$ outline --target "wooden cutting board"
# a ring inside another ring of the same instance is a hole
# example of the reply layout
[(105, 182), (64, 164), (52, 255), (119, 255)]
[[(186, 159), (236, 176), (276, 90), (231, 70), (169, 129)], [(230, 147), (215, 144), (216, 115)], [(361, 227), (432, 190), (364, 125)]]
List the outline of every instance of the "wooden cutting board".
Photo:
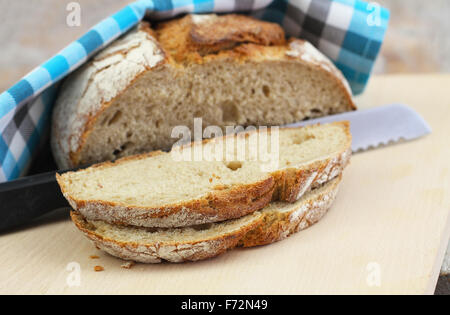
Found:
[[(408, 104), (420, 113), (433, 128), (433, 134), (419, 140), (395, 145), (355, 155), (345, 172), (339, 195), (328, 215), (315, 226), (276, 244), (250, 249), (238, 249), (214, 259), (195, 263), (148, 265), (136, 265), (130, 270), (121, 268), (121, 261), (100, 252), (77, 231), (67, 218), (67, 210), (59, 211), (31, 226), (0, 237), (0, 293), (92, 293), (205, 294), (209, 293), (232, 294), (256, 293), (262, 294), (337, 293), (390, 293), (413, 294), (433, 293), (450, 233), (450, 142), (450, 76), (382, 76), (373, 78), (364, 96), (357, 99), (358, 107), (363, 108), (396, 102)], [(73, 286), (76, 282), (77, 265), (80, 269), (79, 286)], [(96, 265), (104, 266), (104, 272), (93, 272)], [(99, 255), (99, 259), (91, 259), (89, 255)]]

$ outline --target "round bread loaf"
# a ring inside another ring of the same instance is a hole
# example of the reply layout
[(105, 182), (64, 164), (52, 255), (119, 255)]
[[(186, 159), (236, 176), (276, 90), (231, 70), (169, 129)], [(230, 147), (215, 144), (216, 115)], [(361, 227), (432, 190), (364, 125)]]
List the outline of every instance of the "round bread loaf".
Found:
[(154, 29), (144, 22), (95, 56), (65, 80), (55, 105), (52, 123), (52, 149), (58, 166), (63, 169), (117, 158), (158, 149), (169, 149), (177, 139), (171, 137), (174, 126), (182, 125), (191, 128), (195, 117), (203, 118), (203, 127), (214, 125), (222, 128), (229, 125), (280, 125), (355, 109), (350, 89), (342, 74), (331, 62), (308, 42), (297, 39), (286, 40), (282, 28), (278, 25), (239, 15), (229, 15), (219, 16), (213, 15), (190, 15), (156, 25)]

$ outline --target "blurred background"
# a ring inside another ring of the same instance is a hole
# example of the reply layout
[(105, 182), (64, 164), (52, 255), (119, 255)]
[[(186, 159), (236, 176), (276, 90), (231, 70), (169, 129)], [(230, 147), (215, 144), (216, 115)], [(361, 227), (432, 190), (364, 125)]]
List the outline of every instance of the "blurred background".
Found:
[[(76, 39), (100, 20), (115, 12), (133, 0), (77, 0), (81, 8), (81, 26), (67, 27), (66, 17), (69, 12), (66, 8), (71, 0), (0, 0), (0, 40), (3, 44), (1, 52), (0, 65), (0, 91), (5, 90), (36, 66), (56, 53), (67, 44)], [(374, 70), (375, 74), (386, 73), (415, 73), (450, 72), (450, 36), (446, 33), (450, 28), (450, 0), (425, 1), (421, 0), (380, 0), (376, 2), (391, 9), (391, 21), (381, 53)]]

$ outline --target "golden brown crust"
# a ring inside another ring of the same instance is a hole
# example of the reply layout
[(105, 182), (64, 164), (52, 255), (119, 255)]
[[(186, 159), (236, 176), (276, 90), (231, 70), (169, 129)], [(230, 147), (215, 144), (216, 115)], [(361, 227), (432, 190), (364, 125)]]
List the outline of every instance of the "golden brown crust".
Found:
[(192, 62), (202, 63), (204, 55), (215, 54), (221, 51), (229, 50), (240, 44), (247, 43), (251, 43), (265, 46), (278, 45), (285, 45), (285, 40), (284, 31), (278, 24), (261, 21), (247, 16), (232, 14), (222, 16), (212, 15), (188, 15), (183, 18), (162, 23), (157, 26), (156, 32), (158, 40), (164, 48), (172, 57), (178, 63), (185, 64)]

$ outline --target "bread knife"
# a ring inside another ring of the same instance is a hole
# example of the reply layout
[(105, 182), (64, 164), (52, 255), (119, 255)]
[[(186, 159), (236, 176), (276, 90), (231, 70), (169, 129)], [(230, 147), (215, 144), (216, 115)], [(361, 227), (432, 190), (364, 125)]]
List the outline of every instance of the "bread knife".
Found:
[[(354, 153), (385, 145), (403, 140), (412, 140), (430, 133), (431, 129), (422, 117), (406, 105), (398, 104), (393, 104), (364, 110), (360, 110), (309, 120), (287, 125), (282, 127), (292, 127), (346, 120), (350, 121), (350, 126), (353, 139), (351, 148)], [(38, 217), (58, 208), (69, 207), (68, 203), (61, 193), (55, 177), (55, 171), (26, 177), (0, 184), (0, 232), (29, 222)]]
[(413, 140), (431, 133), (431, 128), (420, 115), (408, 106), (401, 104), (392, 104), (390, 105), (380, 106), (368, 109), (333, 115), (286, 125), (286, 127), (294, 127), (303, 126), (320, 123), (327, 123), (345, 120), (350, 121), (350, 128), (352, 136), (352, 151), (355, 153), (402, 141), (406, 141)]

